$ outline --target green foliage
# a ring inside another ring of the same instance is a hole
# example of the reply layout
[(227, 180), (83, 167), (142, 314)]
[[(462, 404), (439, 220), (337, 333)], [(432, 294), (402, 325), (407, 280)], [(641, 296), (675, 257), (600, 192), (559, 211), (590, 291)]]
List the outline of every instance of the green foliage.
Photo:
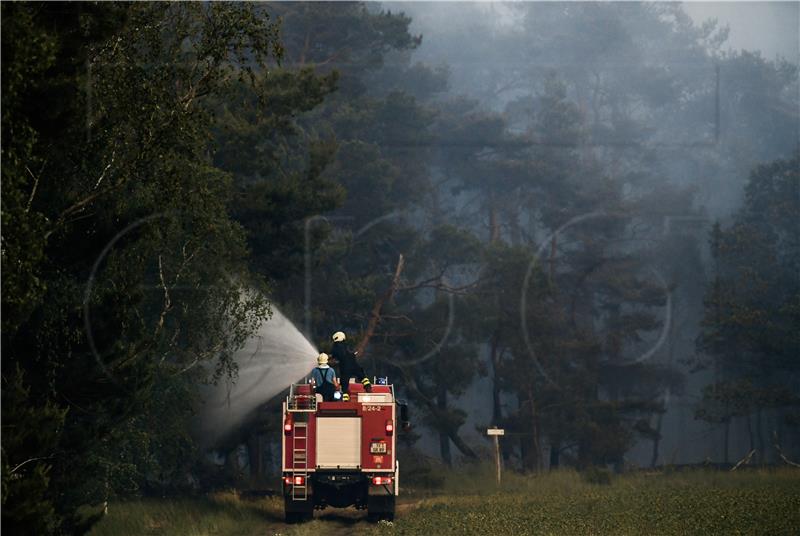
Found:
[[(196, 388), (202, 381), (237, 374), (231, 355), (270, 311), (263, 297), (250, 289), (264, 286), (247, 271), (247, 245), (242, 227), (228, 215), (236, 193), (231, 175), (215, 166), (210, 154), (213, 105), (243, 86), (258, 87), (268, 63), (281, 57), (276, 24), (246, 4), (144, 4), (71, 6), (18, 4), (3, 7), (3, 137), (3, 184), (3, 374), (4, 388), (3, 453), (4, 521), (30, 533), (83, 532), (91, 521), (74, 516), (78, 505), (145, 490), (163, 490), (185, 483), (193, 457), (188, 428)], [(307, 75), (297, 78), (307, 85), (324, 85)], [(312, 96), (303, 110), (320, 101)]]
[(48, 401), (39, 400), (31, 395), (31, 389), (26, 384), (23, 371), (19, 367), (14, 371), (3, 375), (2, 398), (3, 411), (2, 478), (3, 529), (16, 532), (31, 531), (41, 534), (51, 533), (59, 527), (59, 518), (55, 510), (49, 488), (52, 463), (57, 454), (58, 445), (67, 411)]
[(796, 304), (800, 302), (800, 285), (797, 278), (800, 261), (796, 215), (800, 209), (800, 162), (797, 156), (791, 160), (778, 161), (754, 169), (745, 191), (745, 205), (727, 229), (716, 224), (710, 236), (716, 274), (707, 291), (703, 333), (697, 344), (706, 356), (706, 366), (714, 366), (719, 375), (714, 383), (705, 388), (702, 402), (696, 412), (696, 417), (713, 422), (729, 422), (732, 417), (746, 417), (761, 409), (797, 407), (798, 399), (793, 393), (799, 372), (796, 357), (800, 351), (800, 340), (797, 333), (798, 317)]

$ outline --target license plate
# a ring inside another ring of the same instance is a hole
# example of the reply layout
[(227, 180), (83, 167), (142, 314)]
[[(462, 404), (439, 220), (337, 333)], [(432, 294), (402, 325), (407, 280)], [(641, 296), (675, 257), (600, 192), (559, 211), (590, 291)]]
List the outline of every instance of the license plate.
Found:
[(375, 454), (379, 454), (386, 453), (387, 451), (387, 444), (384, 442), (380, 442), (376, 443), (371, 443), (370, 450), (371, 453)]

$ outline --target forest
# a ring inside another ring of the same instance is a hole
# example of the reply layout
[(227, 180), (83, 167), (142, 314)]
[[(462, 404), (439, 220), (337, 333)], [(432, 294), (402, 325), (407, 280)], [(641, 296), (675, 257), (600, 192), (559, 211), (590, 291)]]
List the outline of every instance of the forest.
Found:
[(83, 507), (142, 497), (188, 496), (269, 474), (269, 433), (281, 424), (277, 414), (261, 411), (215, 445), (215, 457), (193, 430), (207, 389), (239, 379), (242, 347), (279, 309), (320, 351), (329, 348), (331, 333), (342, 330), (360, 348), (368, 375), (389, 375), (411, 406), (415, 427), (399, 439), (410, 456), (452, 468), (489, 458), (488, 426), (504, 427), (503, 464), (517, 474), (541, 474), (561, 467), (618, 472), (674, 464), (797, 464), (800, 454), (800, 95), (797, 61), (728, 47), (729, 28), (713, 20), (697, 23), (676, 3), (448, 3), (450, 28), (417, 33), (414, 14), (431, 6), (399, 3), (2, 2), (2, 524), (15, 534), (83, 534), (98, 520), (80, 514)]

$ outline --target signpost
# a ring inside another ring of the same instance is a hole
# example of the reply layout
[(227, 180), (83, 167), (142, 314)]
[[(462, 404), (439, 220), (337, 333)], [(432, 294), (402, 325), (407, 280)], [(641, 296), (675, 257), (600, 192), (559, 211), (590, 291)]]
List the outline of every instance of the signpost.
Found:
[(495, 449), (496, 473), (497, 485), (499, 486), (501, 482), (501, 462), (500, 458), (499, 437), (505, 434), (504, 429), (499, 429), (495, 427), (487, 429), (487, 436), (493, 436)]

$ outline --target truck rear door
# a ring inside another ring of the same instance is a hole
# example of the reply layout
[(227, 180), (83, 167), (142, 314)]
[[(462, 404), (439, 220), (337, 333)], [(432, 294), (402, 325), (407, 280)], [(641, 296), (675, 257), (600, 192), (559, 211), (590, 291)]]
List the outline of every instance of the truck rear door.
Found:
[(316, 464), (321, 469), (358, 469), (361, 465), (361, 417), (316, 417)]

